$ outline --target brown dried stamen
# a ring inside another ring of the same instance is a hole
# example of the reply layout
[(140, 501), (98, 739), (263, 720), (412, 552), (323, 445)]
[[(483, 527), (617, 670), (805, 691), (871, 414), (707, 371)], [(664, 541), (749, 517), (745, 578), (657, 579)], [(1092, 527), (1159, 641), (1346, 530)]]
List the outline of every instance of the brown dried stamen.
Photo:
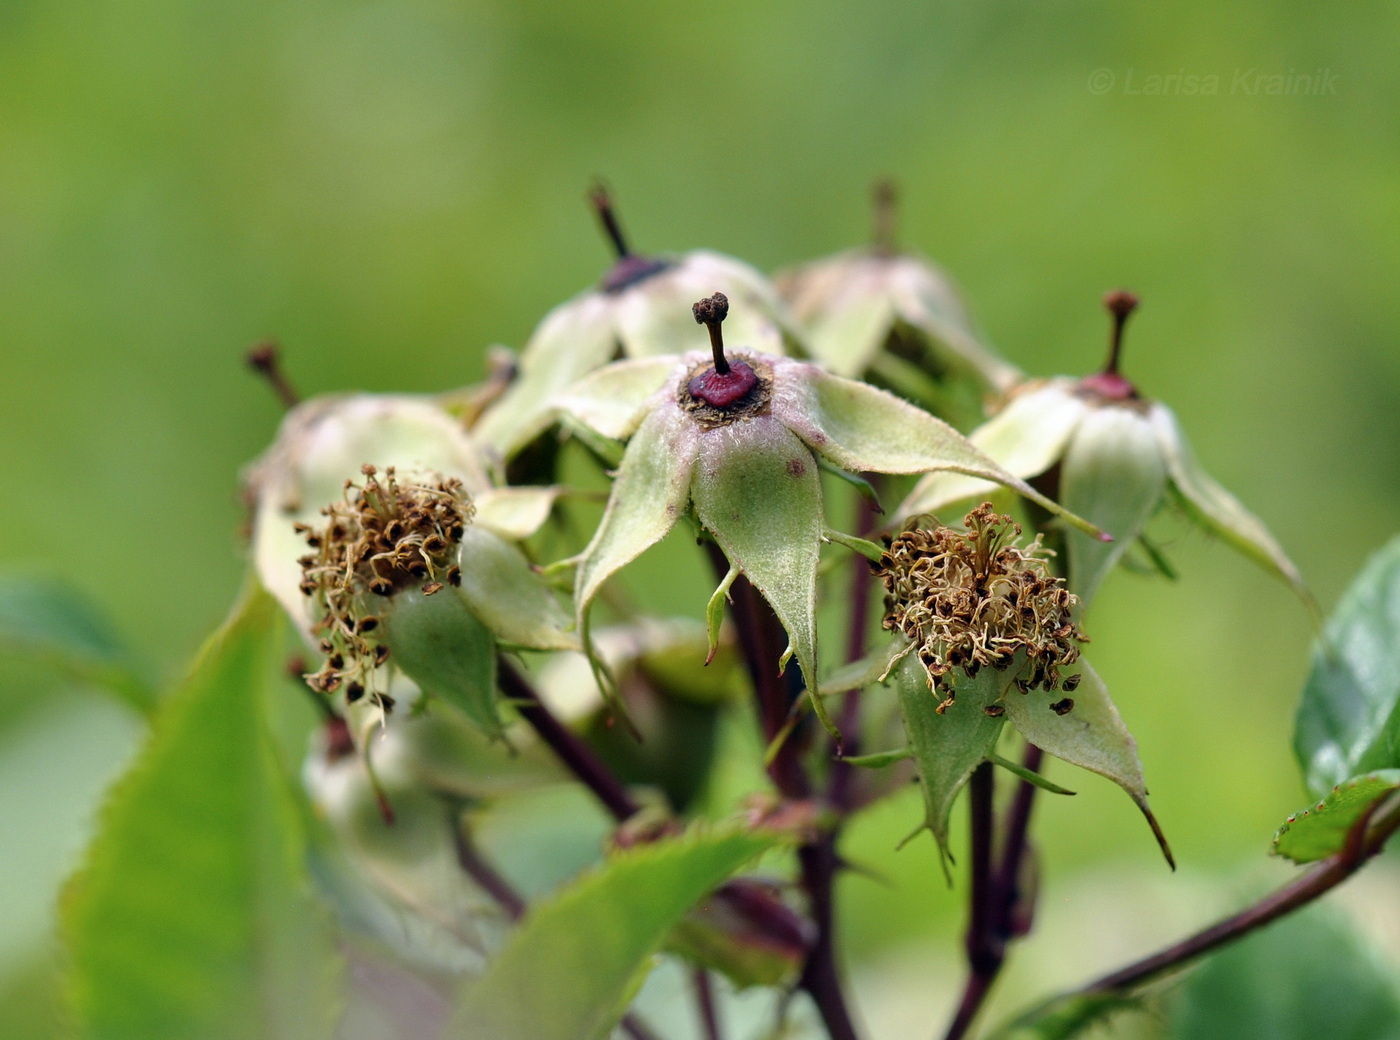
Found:
[[(1023, 654), (1024, 670), (1013, 682), (1019, 691), (1073, 689), (1078, 675), (1061, 679), (1060, 668), (1073, 664), (1079, 657), (1079, 643), (1086, 641), (1072, 619), (1076, 598), (1065, 589), (1063, 580), (1049, 573), (1039, 537), (1023, 550), (1014, 543), (1022, 529), (1007, 516), (995, 514), (987, 502), (965, 516), (966, 533), (943, 526), (909, 529), (895, 537), (875, 568), (887, 589), (885, 629), (902, 631), (911, 641), (933, 689), (944, 696), (937, 710), (942, 714), (954, 701), (955, 691), (949, 675), (955, 668), (972, 678), (984, 666), (1006, 670)], [(1053, 707), (1062, 714), (1074, 704), (1067, 698)]]
[(369, 695), (387, 711), (393, 700), (373, 689), (373, 672), (389, 658), (389, 648), (377, 640), (381, 631), (380, 600), (413, 585), (429, 596), (461, 580), (456, 559), (461, 538), (475, 508), (459, 479), (435, 477), (420, 483), (400, 483), (392, 467), (386, 469), (381, 480), (374, 465), (363, 466), (364, 483), (346, 482), (344, 499), (321, 510), (327, 521), (319, 527), (296, 525), (313, 551), (300, 559), (303, 575), (301, 591), (311, 599), (326, 661), (320, 670), (305, 677), (312, 688), (329, 695), (345, 685), (349, 702)]

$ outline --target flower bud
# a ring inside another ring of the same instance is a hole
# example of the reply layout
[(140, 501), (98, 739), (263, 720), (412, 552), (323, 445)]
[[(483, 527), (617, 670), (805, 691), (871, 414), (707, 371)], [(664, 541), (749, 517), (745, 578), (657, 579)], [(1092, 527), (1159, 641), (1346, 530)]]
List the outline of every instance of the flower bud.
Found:
[[(585, 635), (589, 606), (605, 580), (663, 537), (688, 509), (715, 540), (736, 572), (742, 573), (767, 600), (784, 626), (810, 691), (817, 686), (815, 596), (818, 555), (826, 534), (819, 469), (824, 463), (851, 472), (911, 473), (947, 469), (1001, 481), (1059, 513), (1061, 508), (1003, 470), (943, 422), (890, 394), (792, 359), (747, 352), (732, 352), (728, 374), (715, 364), (722, 346), (713, 342), (711, 352), (696, 352), (674, 359), (621, 362), (580, 382), (556, 405), (605, 436), (629, 439), (600, 527), (580, 559), (575, 601), (581, 630)], [(814, 692), (812, 704), (829, 731), (836, 732)]]
[[(286, 606), (306, 638), (324, 654), (324, 664), (307, 679), (314, 689), (336, 698), (353, 720), (357, 739), (391, 711), (395, 702), (388, 690), (395, 668), (407, 673), (424, 692), (450, 700), (487, 732), (499, 735), (495, 667), (497, 641), (539, 648), (576, 647), (567, 617), (521, 553), (502, 536), (520, 537), (530, 520), (541, 521), (553, 496), (522, 489), (489, 489), (472, 442), (451, 419), (426, 400), (361, 396), (312, 402), (291, 412), (275, 445), (253, 469), (249, 483), (257, 498), (253, 554), (261, 578)], [(406, 460), (406, 469), (379, 465), (384, 458)]]
[[(1109, 364), (1104, 371), (1076, 381), (1065, 377), (1026, 383), (1012, 392), (1002, 410), (968, 438), (1012, 473), (1026, 480), (1059, 470), (1056, 496), (1064, 507), (1114, 535), (1111, 542), (1092, 539), (1073, 531), (1066, 533), (1070, 587), (1087, 605), (1108, 571), (1143, 534), (1148, 522), (1168, 500), (1181, 503), (1192, 519), (1289, 584), (1307, 604), (1312, 602), (1298, 571), (1264, 525), (1199, 467), (1169, 407), (1146, 399), (1116, 370), (1123, 323), (1138, 301), (1130, 294), (1115, 292), (1105, 299), (1115, 321)], [(983, 498), (995, 490), (988, 482), (950, 473), (934, 473), (922, 479), (896, 511), (898, 519), (939, 512), (956, 503)]]
[(690, 310), (693, 301), (720, 288), (736, 303), (730, 334), (769, 354), (790, 354), (795, 340), (784, 305), (763, 274), (736, 259), (708, 251), (694, 251), (679, 257), (655, 260), (657, 266), (642, 278), (616, 278), (555, 308), (545, 316), (520, 354), (518, 379), (496, 404), (486, 411), (473, 432), (508, 460), (553, 423), (552, 399), (578, 380), (616, 358), (642, 358), (679, 354), (689, 349), (695, 335)]
[[(975, 332), (959, 291), (945, 272), (922, 256), (894, 248), (895, 189), (891, 181), (879, 181), (874, 187), (874, 244), (845, 252), (779, 274), (775, 280), (805, 337), (813, 356), (835, 374), (850, 378), (873, 378), (941, 415), (957, 410), (988, 392), (1003, 393), (1021, 379), (1020, 373), (983, 343)], [(959, 383), (972, 393), (959, 393)]]

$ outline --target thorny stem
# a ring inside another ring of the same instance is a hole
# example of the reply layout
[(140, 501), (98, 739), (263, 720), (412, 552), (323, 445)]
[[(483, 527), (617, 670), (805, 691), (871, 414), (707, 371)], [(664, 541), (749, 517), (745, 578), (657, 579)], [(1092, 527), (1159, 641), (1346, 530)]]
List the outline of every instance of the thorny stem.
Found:
[(597, 215), (605, 233), (613, 246), (618, 259), (624, 259), (632, 255), (613, 207), (610, 193), (606, 186), (599, 182), (591, 189), (588, 198)]
[[(834, 932), (834, 881), (840, 862), (835, 848), (836, 834), (829, 828), (797, 850), (801, 879), (817, 934), (798, 983), (815, 1004), (831, 1040), (859, 1040), (846, 1003), (835, 955)], [(773, 610), (742, 574), (730, 588), (741, 650), (759, 702), (760, 727), (766, 740), (771, 741), (785, 726), (795, 698), (794, 691), (776, 668), (787, 638)], [(794, 801), (811, 797), (812, 783), (802, 761), (803, 741), (794, 733), (781, 745), (767, 771), (782, 795)], [(721, 577), (728, 573), (729, 563), (717, 545), (705, 543), (715, 572)]]
[(727, 316), (729, 308), (729, 301), (723, 293), (717, 292), (711, 296), (695, 303), (692, 308), (696, 323), (706, 325), (711, 343), (715, 373), (721, 376), (729, 375), (730, 367), (723, 350), (722, 324)]
[(1393, 798), (1362, 817), (1353, 825), (1343, 849), (1305, 871), (1301, 876), (1276, 890), (1246, 909), (1152, 955), (1064, 995), (1101, 994), (1127, 990), (1183, 965), (1221, 946), (1239, 939), (1306, 905), (1345, 881), (1382, 850), (1387, 841), (1400, 827), (1400, 798)]
[(1113, 290), (1106, 294), (1102, 302), (1113, 318), (1109, 354), (1102, 374), (1118, 375), (1121, 348), (1124, 328), (1129, 317), (1139, 305), (1139, 297), (1126, 290)]
[(246, 355), (246, 362), (253, 370), (263, 376), (284, 406), (289, 409), (298, 405), (302, 399), (286, 377), (280, 365), (280, 346), (275, 340), (269, 339), (255, 344)]
[(499, 661), (499, 683), (519, 714), (554, 752), (560, 760), (599, 800), (619, 823), (638, 813), (640, 807), (622, 783), (609, 770), (585, 742), (555, 718), (533, 688), (508, 659), (501, 657)]

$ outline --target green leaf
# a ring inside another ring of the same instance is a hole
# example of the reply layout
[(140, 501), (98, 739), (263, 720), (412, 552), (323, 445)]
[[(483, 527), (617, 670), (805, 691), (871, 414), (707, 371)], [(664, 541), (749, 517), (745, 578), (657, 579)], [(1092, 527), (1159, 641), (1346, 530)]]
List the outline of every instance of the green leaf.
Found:
[(1003, 719), (989, 716), (982, 710), (1002, 697), (1015, 674), (986, 667), (972, 680), (958, 672), (955, 702), (940, 715), (935, 711), (943, 697), (929, 689), (927, 674), (912, 652), (898, 664), (894, 678), (910, 748), (918, 768), (925, 807), (925, 825), (934, 837), (946, 866), (953, 859), (949, 845), (949, 818), (954, 800), (979, 764), (992, 752), (1003, 725)]
[(132, 656), (102, 612), (81, 593), (58, 580), (18, 575), (0, 575), (0, 649), (11, 649), (38, 658), (112, 692), (145, 714), (154, 710), (156, 699), (154, 690), (142, 676)]
[(496, 685), (496, 641), (484, 624), (474, 615), (463, 598), (448, 586), (428, 597), (415, 588), (401, 590), (393, 596), (392, 606), (384, 612), (383, 626), (392, 661), (427, 694), (439, 697), (456, 707), (491, 737), (499, 736), (502, 730), (498, 712), (498, 693)]
[(772, 416), (759, 417), (702, 432), (692, 492), (695, 512), (703, 526), (710, 531), (732, 566), (737, 567), (772, 606), (796, 653), (818, 717), (832, 734), (837, 732), (817, 692), (816, 576), (823, 528), (822, 495), (818, 467), (809, 448)]
[(1139, 1006), (1140, 1000), (1132, 996), (1111, 992), (1101, 993), (1078, 993), (1055, 998), (1027, 1012), (987, 1034), (985, 1040), (1069, 1040), (1114, 1012)]
[(235, 617), (207, 644), (188, 679), (164, 702), (145, 748), (112, 795), (83, 869), (70, 885), (61, 911), (70, 964), (71, 1016), (76, 1037), (112, 1040), (189, 1037), (213, 1040), (297, 1040), (330, 1035), (335, 1007), (332, 991), (340, 966), (304, 876), (304, 830), (288, 776), (278, 766), (264, 723), (267, 697), (281, 683), (280, 616), (271, 597), (252, 589)]
[(1400, 766), (1400, 538), (1395, 539), (1373, 556), (1339, 602), (1313, 654), (1312, 669), (1305, 686), (1295, 722), (1294, 748), (1309, 790), (1318, 798), (1352, 776)]
[(1004, 701), (1007, 718), (1026, 739), (1050, 754), (1112, 780), (1126, 791), (1144, 815), (1169, 865), (1175, 870), (1175, 863), (1164, 835), (1148, 804), (1147, 791), (1136, 744), (1113, 703), (1102, 680), (1086, 661), (1081, 661), (1080, 682), (1073, 695), (1074, 709), (1061, 716), (1048, 705), (1062, 696), (1041, 691), (1006, 696)]
[(1381, 962), (1377, 955), (1366, 949), (1345, 922), (1320, 905), (1294, 915), (1214, 956), (1192, 975), (1167, 1006), (1171, 1040), (1395, 1040), (1400, 1036), (1400, 1004), (1396, 987), (1397, 965)]
[(1273, 838), (1273, 852), (1301, 864), (1325, 858), (1341, 850), (1353, 825), (1378, 803), (1400, 787), (1400, 770), (1391, 769), (1350, 779), (1337, 787), (1322, 800), (1289, 816)]
[(532, 909), (519, 930), (482, 979), (466, 991), (446, 1035), (461, 1040), (601, 1040), (621, 1017), (636, 981), (673, 927), (698, 900), (781, 839), (771, 834), (717, 830), (654, 843), (622, 852), (548, 901)]
[(1141, 533), (1148, 520), (1162, 503), (1167, 473), (1152, 425), (1134, 406), (1113, 403), (1087, 408), (1063, 457), (1059, 497), (1065, 507), (1110, 533), (1115, 540), (1107, 543), (1077, 531), (1068, 532), (1069, 587), (1087, 607), (1103, 578)]

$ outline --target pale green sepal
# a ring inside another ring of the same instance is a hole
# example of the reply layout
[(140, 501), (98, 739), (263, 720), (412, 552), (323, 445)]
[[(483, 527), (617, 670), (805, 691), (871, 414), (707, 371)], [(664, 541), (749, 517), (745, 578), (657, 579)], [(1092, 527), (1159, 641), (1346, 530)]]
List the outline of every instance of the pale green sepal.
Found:
[[(1017, 394), (993, 417), (969, 435), (970, 441), (1014, 476), (1026, 479), (1046, 471), (1059, 459), (1087, 408), (1087, 404), (1059, 380), (1028, 388)], [(894, 513), (898, 521), (925, 514), (936, 515), (953, 504), (972, 500), (981, 501), (997, 490), (997, 485), (985, 480), (954, 472), (934, 472), (924, 476)]]
[(855, 756), (844, 756), (839, 760), (848, 765), (876, 769), (884, 768), (899, 762), (914, 758), (914, 752), (910, 747)]
[(965, 307), (950, 277), (938, 267), (922, 257), (906, 254), (888, 260), (888, 284), (898, 317), (939, 343), (965, 367), (997, 390), (1005, 391), (1022, 377), (1019, 371), (984, 345), (975, 334)]
[(813, 355), (835, 374), (850, 378), (858, 378), (865, 373), (893, 327), (895, 317), (893, 304), (882, 295), (858, 291), (863, 286), (849, 283), (849, 290), (832, 299), (830, 291), (840, 291), (840, 287), (823, 278), (823, 284), (810, 286), (817, 291), (827, 290), (822, 308), (805, 321), (805, 328)]
[(1143, 813), (1169, 865), (1175, 870), (1175, 863), (1165, 837), (1148, 804), (1144, 777), (1136, 743), (1123, 722), (1102, 680), (1087, 662), (1081, 660), (1080, 683), (1073, 693), (1074, 708), (1063, 716), (1050, 709), (1050, 703), (1062, 699), (1063, 693), (1038, 690), (1025, 694), (1010, 692), (1003, 700), (1007, 717), (1024, 738), (1052, 755), (1110, 779), (1124, 789)]
[(707, 332), (694, 322), (691, 305), (719, 290), (729, 298), (732, 307), (725, 323), (725, 341), (733, 346), (775, 355), (787, 354), (790, 334), (785, 306), (766, 277), (750, 265), (719, 253), (697, 249), (680, 257), (672, 267), (623, 293), (617, 302), (616, 319), (617, 334), (628, 357), (637, 358), (679, 354), (708, 346)]
[(1315, 602), (1297, 569), (1261, 521), (1251, 513), (1230, 493), (1217, 483), (1200, 467), (1171, 410), (1164, 405), (1154, 403), (1149, 416), (1156, 428), (1171, 484), (1194, 516), (1209, 529), (1235, 548), (1288, 583), (1316, 614)]
[(884, 550), (882, 546), (866, 539), (827, 528), (824, 532), (823, 536), (826, 541), (842, 545), (872, 561), (877, 562), (884, 556)]
[(519, 549), (490, 531), (471, 525), (463, 533), (460, 548), (461, 586), (455, 590), (443, 590), (443, 595), (455, 591), (499, 640), (516, 646), (545, 650), (578, 650), (580, 645), (573, 623), (552, 592)]
[(987, 757), (990, 762), (1025, 781), (1050, 793), (1068, 796), (1076, 795), (1076, 792), (1053, 783), (1039, 773), (1026, 768), (995, 753), (990, 753)]
[(415, 587), (394, 594), (392, 606), (385, 611), (382, 625), (387, 643), (391, 648), (391, 660), (428, 695), (438, 696), (460, 709), (468, 718), (492, 738), (501, 734), (496, 683), (496, 645), (492, 634), (450, 587), (445, 587), (428, 597)]
[(307, 401), (288, 412), (270, 449), (247, 468), (243, 479), (256, 500), (251, 553), (260, 581), (279, 601), (306, 638), (313, 625), (308, 600), (299, 589), (304, 576), (297, 559), (307, 552), (305, 537), (294, 529), (294, 523), (323, 524), (322, 507), (342, 499), (346, 479), (360, 479), (361, 467), (369, 462), (382, 470), (394, 466), (403, 475), (433, 473), (461, 479), (470, 492), (487, 485), (488, 479), (480, 449), (455, 419), (429, 399), (409, 396), (360, 394), (319, 397)]
[(576, 579), (576, 612), (581, 623), (600, 587), (609, 577), (666, 535), (684, 512), (690, 497), (691, 476), (696, 457), (695, 442), (698, 430), (682, 416), (678, 408), (658, 408), (648, 416), (628, 444), (602, 520), (579, 563)]
[[(596, 370), (563, 391), (551, 403), (557, 413), (567, 414), (602, 436), (623, 441), (637, 429), (645, 415), (649, 399), (661, 389), (672, 375), (679, 377), (677, 360), (670, 356), (622, 360)], [(694, 326), (687, 304), (685, 312), (688, 321)]]
[(614, 712), (625, 716), (605, 664), (598, 658), (589, 638), (589, 608), (601, 585), (613, 574), (666, 535), (686, 509), (690, 496), (690, 480), (695, 461), (696, 428), (684, 419), (679, 409), (662, 407), (650, 413), (629, 442), (600, 525), (581, 557), (576, 574), (575, 610), (581, 642), (600, 689)]
[(518, 378), (481, 417), (473, 429), (473, 435), (508, 459), (549, 427), (553, 420), (552, 399), (587, 373), (608, 363), (618, 351), (618, 342), (610, 316), (612, 301), (600, 293), (588, 292), (556, 307), (543, 319), (520, 354)]
[(486, 528), (509, 541), (521, 541), (536, 533), (548, 518), (555, 503), (564, 490), (558, 487), (522, 487), (491, 488), (473, 495), (475, 510), (473, 521), (474, 526)]
[(878, 682), (882, 682), (889, 672), (893, 662), (913, 648), (903, 636), (898, 636), (887, 645), (876, 649), (858, 660), (844, 665), (834, 670), (820, 685), (822, 695), (827, 696), (867, 687)]
[(822, 535), (822, 496), (818, 468), (810, 450), (773, 416), (760, 417), (701, 432), (692, 492), (696, 515), (720, 546), (732, 566), (738, 567), (771, 605), (787, 633), (812, 696), (812, 704), (824, 726), (839, 740), (835, 727), (818, 695), (816, 604), (816, 575)]
[(1014, 677), (1014, 672), (984, 668), (971, 680), (962, 672), (956, 673), (956, 699), (942, 715), (935, 712), (943, 697), (930, 689), (927, 673), (914, 655), (906, 656), (893, 674), (909, 743), (917, 765), (925, 806), (925, 824), (937, 842), (946, 875), (953, 858), (949, 844), (949, 817), (954, 800), (979, 764), (991, 753), (1002, 730), (1003, 720), (986, 715), (983, 708), (1000, 700)]
[(601, 462), (604, 467), (610, 470), (615, 469), (620, 465), (624, 452), (624, 446), (618, 441), (603, 437), (568, 413), (560, 415), (559, 423), (561, 436), (575, 439)]
[(737, 567), (731, 566), (711, 597), (706, 606), (707, 654), (704, 664), (708, 665), (717, 651), (725, 604), (729, 599), (729, 589), (740, 573)]
[(1063, 458), (1059, 497), (1064, 506), (1110, 533), (1115, 541), (1107, 543), (1075, 531), (1067, 532), (1069, 572), (1068, 587), (1087, 607), (1103, 578), (1137, 538), (1162, 501), (1167, 474), (1155, 432), (1148, 418), (1132, 404), (1111, 403), (1087, 408)]
[(884, 510), (877, 493), (872, 483), (859, 475), (850, 472), (832, 463), (820, 455), (816, 457), (821, 470), (852, 486), (877, 514), (883, 514)]
[(852, 472), (912, 473), (947, 470), (988, 479), (1011, 488), (1095, 537), (1102, 533), (1014, 476), (946, 423), (891, 394), (859, 382), (830, 375), (813, 366), (791, 362), (781, 367), (784, 378), (779, 382), (775, 365), (773, 413), (817, 452)]

